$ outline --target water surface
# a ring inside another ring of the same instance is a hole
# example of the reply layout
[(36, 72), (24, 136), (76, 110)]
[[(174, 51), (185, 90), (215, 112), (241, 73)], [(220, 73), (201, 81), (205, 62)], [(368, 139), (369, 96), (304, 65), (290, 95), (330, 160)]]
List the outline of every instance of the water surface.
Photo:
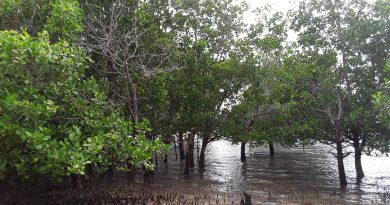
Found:
[(214, 191), (227, 193), (231, 192), (246, 191), (250, 193), (262, 193), (267, 192), (280, 195), (287, 195), (305, 193), (315, 193), (324, 197), (338, 197), (343, 199), (346, 203), (373, 204), (389, 203), (390, 193), (390, 157), (384, 157), (362, 156), (362, 161), (365, 177), (360, 184), (356, 184), (353, 154), (344, 159), (348, 183), (347, 189), (339, 189), (336, 158), (330, 153), (335, 151), (329, 146), (320, 144), (296, 148), (283, 148), (279, 146), (275, 147), (275, 156), (272, 158), (268, 156), (268, 147), (251, 148), (247, 145), (247, 163), (240, 163), (240, 146), (224, 140), (219, 140), (210, 144), (206, 151), (206, 171), (202, 174), (195, 168), (188, 177), (183, 174), (184, 161), (177, 159), (173, 148), (170, 153), (168, 163), (164, 164), (160, 159), (154, 178), (145, 181), (141, 175), (135, 179), (141, 183), (150, 183), (154, 186), (168, 187), (180, 190), (189, 190)]

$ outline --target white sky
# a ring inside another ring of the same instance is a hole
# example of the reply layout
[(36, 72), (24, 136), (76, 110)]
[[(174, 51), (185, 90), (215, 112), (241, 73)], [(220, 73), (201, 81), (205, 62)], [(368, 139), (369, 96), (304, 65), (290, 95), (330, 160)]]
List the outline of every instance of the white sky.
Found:
[[(252, 24), (256, 23), (256, 16), (252, 12), (254, 9), (268, 5), (271, 6), (271, 11), (278, 12), (282, 12), (286, 13), (290, 9), (294, 8), (294, 5), (298, 5), (298, 4), (300, 0), (244, 0), (249, 6), (249, 11), (245, 12), (244, 15), (243, 21), (247, 24)], [(297, 34), (291, 31), (288, 31), (288, 36), (287, 40), (289, 41), (293, 41), (297, 38)], [(238, 0), (235, 2), (242, 2), (242, 0)]]
[[(263, 6), (268, 4), (272, 6), (275, 11), (280, 11), (284, 12), (292, 8), (293, 8), (294, 5), (298, 4), (300, 0), (245, 0), (245, 2), (247, 2), (252, 9), (258, 7)], [(366, 0), (366, 1), (371, 3), (375, 2), (375, 0)]]
[(297, 1), (291, 0), (247, 0), (245, 1), (249, 4), (250, 8), (254, 8), (264, 6), (268, 4), (272, 6), (275, 11), (286, 11), (291, 8), (293, 4), (299, 2), (296, 0)]
[[(287, 12), (288, 10), (293, 8), (295, 4), (296, 4), (300, 1), (296, 0), (245, 0), (246, 3), (248, 3), (250, 10), (256, 9), (256, 8), (264, 6), (269, 5), (271, 6), (273, 11), (278, 12)], [(255, 17), (251, 12), (247, 12), (244, 16), (244, 19), (245, 23), (254, 23), (255, 21)]]
[[(296, 8), (301, 0), (244, 0), (246, 2), (249, 6), (249, 11), (247, 11), (244, 15), (244, 23), (251, 24), (255, 23), (256, 19), (256, 17), (251, 11), (257, 8), (269, 5), (271, 6), (271, 10), (275, 12), (282, 12), (286, 13), (287, 11), (291, 9)], [(294, 40), (297, 38), (297, 34), (289, 30), (288, 35), (288, 41)], [(365, 0), (368, 2), (373, 3), (376, 1), (374, 0)], [(242, 2), (243, 0), (238, 0), (236, 1), (238, 2)]]

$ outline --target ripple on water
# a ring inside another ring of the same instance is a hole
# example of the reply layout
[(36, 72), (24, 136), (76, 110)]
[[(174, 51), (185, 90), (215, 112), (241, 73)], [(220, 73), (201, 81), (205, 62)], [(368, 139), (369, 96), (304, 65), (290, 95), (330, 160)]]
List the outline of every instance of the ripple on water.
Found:
[[(344, 197), (346, 201), (356, 202), (364, 204), (380, 202), (381, 198), (385, 194), (390, 192), (390, 157), (384, 157), (362, 156), (362, 162), (365, 173), (365, 177), (359, 185), (355, 183), (354, 159), (352, 154), (344, 160), (346, 172), (349, 183), (346, 190), (340, 189), (339, 186), (337, 170), (337, 160), (329, 153), (334, 151), (331, 147), (319, 144), (298, 149), (285, 149), (275, 145), (276, 154), (272, 159), (268, 155), (268, 148), (264, 147), (252, 148), (247, 147), (247, 163), (240, 163), (240, 146), (232, 144), (226, 140), (222, 140), (211, 143), (206, 150), (206, 172), (200, 173), (196, 167), (192, 172), (189, 177), (185, 177), (183, 173), (184, 162), (175, 159), (175, 154), (173, 148), (170, 154), (169, 163), (166, 165), (160, 162), (152, 183), (159, 184), (169, 184), (178, 188), (183, 187), (192, 187), (201, 190), (212, 190), (221, 192), (238, 191), (245, 190), (262, 192), (266, 191), (279, 192), (281, 196), (286, 193), (315, 192), (320, 195), (327, 196), (330, 194), (337, 194), (341, 197)], [(144, 183), (141, 176), (139, 182)]]

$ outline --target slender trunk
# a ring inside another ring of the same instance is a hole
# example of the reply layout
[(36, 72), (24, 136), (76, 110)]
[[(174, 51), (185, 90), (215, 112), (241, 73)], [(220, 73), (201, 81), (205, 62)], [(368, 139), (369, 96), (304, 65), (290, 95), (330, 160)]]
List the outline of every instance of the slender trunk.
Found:
[[(346, 85), (347, 90), (349, 95), (351, 96), (352, 94), (352, 85), (351, 81), (348, 76), (348, 71), (346, 65), (347, 60), (346, 47), (345, 41), (344, 37), (342, 33), (342, 24), (341, 15), (339, 11), (339, 7), (340, 6), (336, 4), (334, 8), (335, 8), (335, 12), (337, 16), (335, 20), (335, 27), (339, 44), (341, 53), (341, 65), (342, 77), (344, 78)], [(338, 4), (341, 2), (339, 1), (337, 1)]]
[(116, 76), (117, 75), (113, 74), (113, 67), (111, 59), (106, 61), (107, 65), (107, 76), (109, 84), (108, 89), (108, 98), (114, 101), (115, 101), (115, 88)]
[(199, 163), (200, 159), (199, 148), (199, 137), (197, 137), (196, 142), (197, 149), (196, 147), (197, 151), (197, 154), (198, 166), (200, 162)]
[(126, 101), (124, 104), (124, 115), (125, 119), (131, 121), (132, 119), (131, 104), (130, 102)]
[(184, 170), (184, 174), (188, 175), (190, 170), (190, 161), (189, 156), (190, 155), (186, 154), (185, 166)]
[[(169, 152), (165, 151), (164, 159), (163, 162), (166, 163), (168, 162), (168, 153)], [(168, 139), (164, 140), (164, 144), (169, 145), (170, 143), (169, 137), (171, 136), (167, 136), (167, 138)]]
[(274, 156), (275, 152), (274, 147), (274, 145), (272, 141), (270, 141), (269, 143), (268, 141), (269, 149), (269, 154), (270, 156)]
[(176, 140), (175, 140), (174, 144), (175, 156), (176, 161), (178, 157), (177, 154), (177, 149)]
[(204, 137), (202, 141), (201, 152), (200, 150), (199, 164), (199, 168), (202, 170), (204, 170), (205, 166), (205, 154), (206, 148), (209, 142), (208, 139), (209, 141), (208, 137)]
[(355, 165), (356, 175), (357, 181), (361, 181), (362, 178), (364, 178), (364, 173), (361, 162), (362, 151), (361, 150), (359, 145), (359, 147), (355, 147), (354, 145), (355, 155)]
[(338, 165), (339, 181), (341, 186), (343, 186), (347, 185), (347, 183), (345, 171), (343, 160), (344, 158), (343, 152), (342, 143), (343, 142), (340, 141), (336, 142), (337, 155), (336, 156)]
[(334, 133), (330, 133), (329, 139), (333, 141), (336, 145), (337, 154), (335, 156), (337, 160), (338, 169), (339, 177), (339, 182), (342, 187), (346, 187), (347, 183), (345, 171), (343, 160), (344, 158), (342, 142), (343, 142), (343, 128), (342, 126), (344, 113), (343, 110), (343, 103), (340, 95), (340, 91), (338, 87), (337, 89), (337, 100), (338, 110), (337, 114), (333, 112), (332, 113), (332, 108), (328, 105), (327, 109), (320, 111), (327, 115), (334, 129)]
[(364, 135), (363, 136), (362, 142), (360, 144), (360, 140), (361, 132), (357, 129), (352, 129), (353, 143), (353, 145), (355, 153), (355, 163), (356, 179), (359, 183), (363, 177), (364, 179), (364, 172), (362, 166), (361, 159), (363, 147), (365, 146), (365, 143), (366, 139)]
[(179, 133), (178, 139), (179, 149), (180, 159), (183, 160), (185, 159), (185, 153), (183, 145), (183, 134), (181, 133)]
[(246, 142), (242, 141), (241, 144), (241, 162), (246, 162), (246, 155), (245, 150)]
[(190, 168), (194, 168), (194, 137), (196, 132), (195, 128), (192, 128), (190, 133), (188, 135), (186, 142), (185, 154), (186, 156), (184, 174), (187, 174), (188, 176)]
[(164, 160), (163, 161), (164, 163), (168, 163), (168, 155), (169, 154), (165, 153)]
[(133, 104), (133, 118), (135, 119), (133, 119), (135, 123), (138, 123), (139, 122), (138, 105), (138, 100), (136, 88), (136, 86), (132, 81), (132, 88)]
[(126, 100), (126, 108), (128, 112), (132, 116), (134, 123), (138, 123), (138, 113), (137, 98), (135, 85), (132, 79), (131, 80), (128, 64), (125, 64), (123, 68), (125, 73), (125, 80)]
[[(136, 84), (133, 80), (130, 75), (130, 70), (129, 66), (127, 62), (126, 61), (123, 67), (125, 76), (125, 81), (127, 102), (129, 103), (131, 102), (132, 107), (129, 107), (130, 110), (135, 124), (139, 122), (138, 105), (138, 99), (137, 95)], [(127, 47), (125, 48), (124, 54), (126, 58), (129, 56), (129, 51)], [(131, 87), (129, 90), (129, 86)], [(133, 132), (136, 133), (136, 131)]]
[(194, 135), (196, 135), (191, 133), (189, 134), (188, 143), (188, 152), (185, 154), (188, 155), (190, 168), (194, 168), (195, 164), (194, 166)]
[(192, 144), (193, 145), (189, 145), (188, 148), (189, 150), (187, 154), (185, 155), (188, 155), (189, 158), (190, 168), (194, 168), (195, 167), (194, 156), (194, 145)]

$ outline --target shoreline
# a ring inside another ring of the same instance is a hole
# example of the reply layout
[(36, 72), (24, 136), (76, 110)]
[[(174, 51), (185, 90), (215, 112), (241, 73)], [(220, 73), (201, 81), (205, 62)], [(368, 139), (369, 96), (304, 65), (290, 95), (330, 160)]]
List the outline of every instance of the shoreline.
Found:
[[(87, 205), (92, 204), (119, 205), (152, 205), (156, 204), (169, 205), (185, 205), (189, 204), (196, 205), (222, 205), (241, 204), (245, 198), (244, 194), (250, 197), (252, 205), (259, 204), (308, 205), (312, 204), (314, 205), (321, 204), (326, 205), (337, 204), (354, 205), (360, 203), (347, 201), (336, 193), (328, 195), (314, 191), (313, 192), (289, 193), (268, 192), (263, 190), (252, 190), (240, 191), (222, 192), (201, 190), (197, 187), (192, 188), (155, 186), (152, 183), (147, 185), (135, 183), (134, 184), (96, 185), (91, 185), (82, 189), (78, 188), (62, 188), (49, 191), (44, 191), (40, 193), (18, 193), (17, 191), (10, 194), (4, 193), (0, 194), (3, 199), (1, 204), (7, 205), (42, 204), (80, 204)], [(9, 197), (4, 198), (5, 194)]]

